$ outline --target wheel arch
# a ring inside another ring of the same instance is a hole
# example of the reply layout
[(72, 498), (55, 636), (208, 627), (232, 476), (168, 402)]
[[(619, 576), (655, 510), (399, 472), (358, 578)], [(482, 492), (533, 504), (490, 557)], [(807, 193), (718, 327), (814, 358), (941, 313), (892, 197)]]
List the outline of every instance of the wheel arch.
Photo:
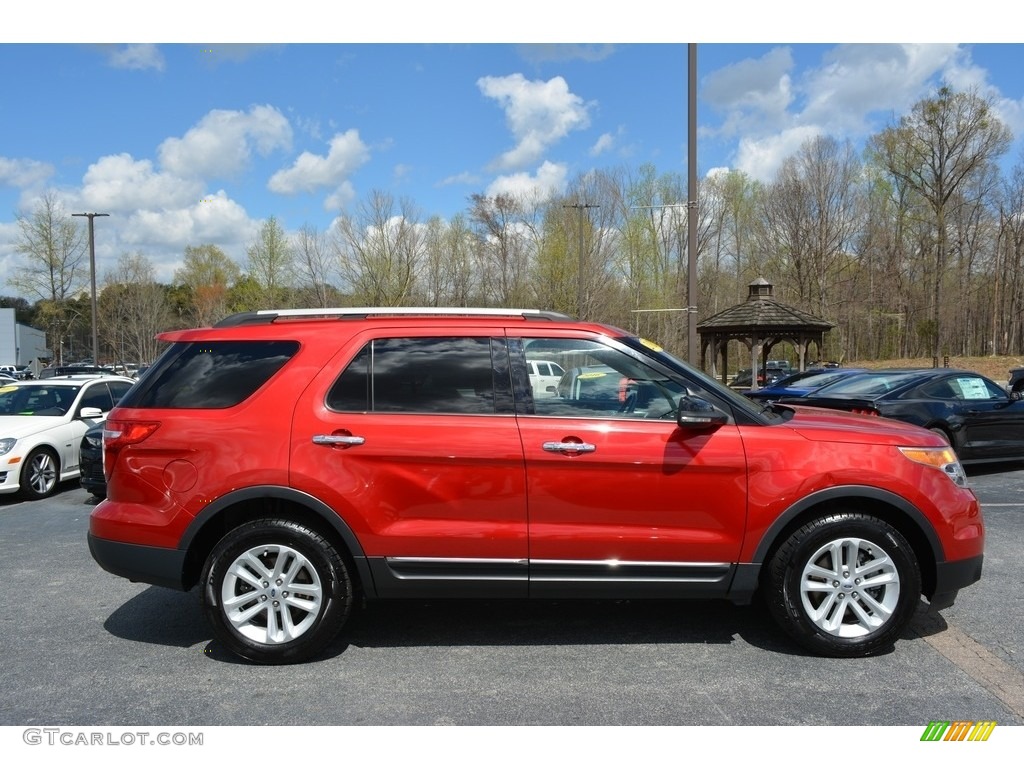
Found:
[(869, 486), (838, 486), (814, 493), (794, 503), (765, 532), (752, 557), (753, 569), (749, 574), (760, 582), (764, 568), (769, 564), (774, 553), (797, 528), (839, 506), (855, 507), (857, 511), (873, 515), (895, 527), (912, 547), (920, 567), (923, 593), (930, 598), (935, 591), (937, 563), (945, 561), (944, 550), (937, 534), (924, 514), (915, 506), (902, 497), (882, 489)]
[(356, 585), (369, 598), (376, 594), (366, 558), (358, 539), (350, 527), (330, 506), (313, 496), (291, 488), (276, 486), (254, 486), (231, 492), (212, 502), (198, 514), (186, 530), (178, 547), (186, 552), (182, 576), (183, 587), (187, 590), (198, 583), (205, 560), (221, 538), (229, 531), (247, 521), (260, 517), (271, 516), (293, 520), (309, 526), (333, 542), (351, 567)]

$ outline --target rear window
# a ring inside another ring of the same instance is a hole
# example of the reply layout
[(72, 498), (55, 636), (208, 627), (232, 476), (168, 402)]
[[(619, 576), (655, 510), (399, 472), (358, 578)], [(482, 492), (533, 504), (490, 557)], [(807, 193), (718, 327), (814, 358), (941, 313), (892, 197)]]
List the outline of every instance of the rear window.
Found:
[(177, 343), (167, 350), (154, 369), (120, 401), (119, 406), (139, 408), (183, 408), (218, 409), (231, 407), (244, 401), (272, 377), (297, 351), (300, 345), (295, 341), (222, 341), (198, 343)]

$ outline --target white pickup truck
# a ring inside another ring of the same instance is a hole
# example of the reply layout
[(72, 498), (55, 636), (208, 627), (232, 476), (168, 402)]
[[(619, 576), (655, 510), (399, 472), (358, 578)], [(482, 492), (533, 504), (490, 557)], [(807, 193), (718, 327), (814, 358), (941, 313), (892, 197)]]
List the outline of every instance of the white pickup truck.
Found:
[(556, 397), (556, 388), (564, 373), (564, 369), (555, 362), (543, 360), (527, 360), (530, 381), (533, 391), (534, 398), (551, 398)]

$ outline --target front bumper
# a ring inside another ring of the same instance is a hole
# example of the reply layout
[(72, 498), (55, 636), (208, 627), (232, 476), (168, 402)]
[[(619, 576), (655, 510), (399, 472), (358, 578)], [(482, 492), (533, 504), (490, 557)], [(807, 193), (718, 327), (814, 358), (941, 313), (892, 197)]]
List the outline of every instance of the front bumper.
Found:
[(929, 600), (931, 610), (939, 610), (952, 606), (959, 590), (980, 580), (982, 572), (983, 560), (983, 554), (972, 558), (948, 562), (941, 562), (936, 565), (936, 583), (934, 591)]

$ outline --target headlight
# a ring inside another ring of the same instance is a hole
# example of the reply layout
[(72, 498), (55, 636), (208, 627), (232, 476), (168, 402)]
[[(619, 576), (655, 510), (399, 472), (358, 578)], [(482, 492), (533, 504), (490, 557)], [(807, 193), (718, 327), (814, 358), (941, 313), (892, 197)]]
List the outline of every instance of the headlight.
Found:
[(2, 438), (0, 441), (0, 455), (3, 455), (9, 452), (14, 447), (17, 442), (17, 438)]
[(958, 486), (966, 488), (968, 483), (966, 474), (954, 451), (951, 447), (939, 448), (922, 448), (900, 447), (899, 450), (910, 460), (940, 469)]

